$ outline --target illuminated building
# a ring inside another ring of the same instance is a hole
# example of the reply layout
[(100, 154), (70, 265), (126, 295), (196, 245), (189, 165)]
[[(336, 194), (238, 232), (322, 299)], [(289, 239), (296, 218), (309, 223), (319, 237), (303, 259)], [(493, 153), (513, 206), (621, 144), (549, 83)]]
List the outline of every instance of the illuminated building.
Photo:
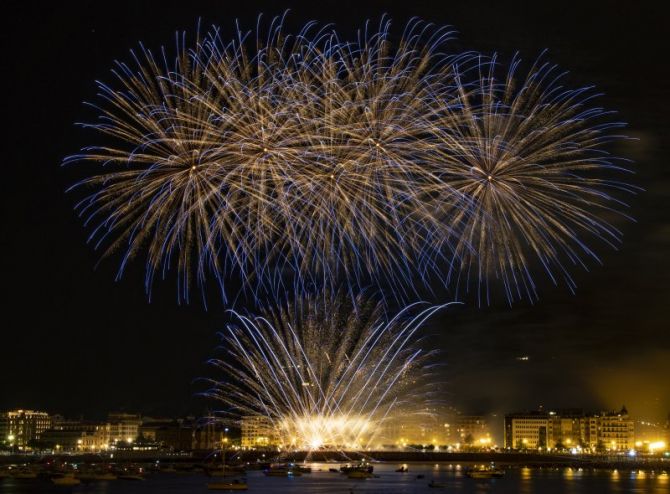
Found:
[(39, 443), (42, 448), (68, 452), (99, 452), (108, 449), (110, 438), (110, 425), (107, 423), (90, 422), (78, 420), (66, 420), (59, 416), (55, 416), (53, 420), (52, 427), (43, 432)]
[(470, 446), (479, 446), (489, 444), (491, 440), (487, 421), (484, 416), (476, 415), (460, 415), (456, 417), (456, 431), (458, 443)]
[(157, 433), (161, 428), (168, 427), (179, 422), (172, 418), (143, 417), (142, 422), (138, 429), (139, 436), (149, 441), (157, 441)]
[(121, 413), (108, 413), (108, 420), (110, 427), (110, 442), (113, 443), (121, 441), (124, 441), (129, 443), (135, 441), (139, 435), (139, 428), (142, 422), (141, 418), (139, 414)]
[(1, 421), (2, 439), (9, 447), (21, 450), (27, 450), (31, 449), (36, 445), (44, 431), (50, 428), (51, 424), (51, 419), (48, 413), (44, 412), (29, 410), (17, 410), (6, 412), (2, 414)]
[(635, 446), (634, 422), (628, 415), (625, 406), (620, 411), (614, 412), (585, 413), (579, 409), (560, 410), (547, 412), (542, 410), (505, 415), (505, 447), (512, 449), (555, 449), (570, 449), (576, 452), (584, 450), (596, 451), (615, 450), (627, 451)]
[(551, 439), (551, 435), (552, 419), (549, 413), (542, 411), (532, 411), (530, 412), (506, 414), (504, 420), (504, 444), (505, 448), (514, 449), (531, 449), (546, 448)]
[(259, 415), (250, 415), (241, 417), (240, 429), (241, 427), (241, 447), (246, 448), (265, 447), (277, 445), (278, 439), (275, 428), (270, 418)]
[(195, 420), (194, 416), (183, 419), (151, 418), (145, 418), (139, 428), (139, 433), (143, 441), (152, 442), (159, 444), (161, 448), (173, 451), (186, 451), (194, 448), (195, 440), (195, 430), (193, 424)]
[(448, 445), (452, 442), (452, 432), (455, 428), (447, 410), (442, 409), (428, 408), (419, 413), (405, 414), (399, 413), (392, 417), (387, 418), (377, 429), (371, 445), (376, 448), (382, 449), (412, 446), (435, 447), (442, 447)]
[(564, 449), (595, 447), (597, 442), (597, 437), (598, 419), (594, 416), (586, 415), (582, 409), (563, 409), (565, 410), (549, 411), (550, 425), (549, 429), (550, 433), (547, 446), (551, 449), (555, 448)]
[(598, 442), (603, 445), (605, 449), (614, 451), (619, 450), (627, 451), (635, 447), (634, 421), (629, 417), (627, 408), (623, 407), (619, 412), (605, 412), (599, 417)]

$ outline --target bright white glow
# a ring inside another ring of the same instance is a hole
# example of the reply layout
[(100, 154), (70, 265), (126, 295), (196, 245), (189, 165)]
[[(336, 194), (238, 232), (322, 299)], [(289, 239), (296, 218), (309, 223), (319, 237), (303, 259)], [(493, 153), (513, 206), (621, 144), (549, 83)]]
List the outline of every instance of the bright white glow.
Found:
[(651, 442), (649, 445), (649, 451), (652, 452), (656, 450), (664, 450), (667, 444), (663, 441), (654, 441), (656, 442)]
[(354, 447), (363, 443), (363, 434), (371, 429), (369, 420), (363, 417), (342, 415), (324, 416), (316, 415), (285, 418), (280, 425), (280, 429), (283, 444), (290, 444), (293, 448), (308, 449), (314, 449), (345, 446)]

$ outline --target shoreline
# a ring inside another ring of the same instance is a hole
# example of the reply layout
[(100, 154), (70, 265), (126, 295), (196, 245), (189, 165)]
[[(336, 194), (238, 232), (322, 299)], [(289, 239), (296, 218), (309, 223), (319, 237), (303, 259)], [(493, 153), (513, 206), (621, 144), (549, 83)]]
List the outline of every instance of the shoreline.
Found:
[[(365, 459), (372, 462), (395, 464), (410, 463), (444, 463), (448, 464), (469, 463), (496, 463), (499, 467), (556, 468), (576, 468), (622, 470), (670, 470), (670, 458), (662, 456), (629, 457), (625, 456), (564, 455), (510, 452), (489, 453), (380, 451), (376, 452), (332, 452), (328, 451), (283, 453), (279, 457), (276, 451), (269, 452), (253, 451), (239, 451), (230, 457), (237, 464), (247, 463), (254, 465), (267, 462), (298, 462), (339, 464), (356, 462)], [(178, 453), (117, 451), (112, 454), (36, 454), (4, 455), (0, 456), (0, 464), (39, 464), (51, 460), (59, 460), (71, 462), (75, 459), (81, 464), (102, 463), (157, 463), (181, 465), (187, 467), (200, 468), (211, 461), (212, 451), (195, 451), (187, 453)]]

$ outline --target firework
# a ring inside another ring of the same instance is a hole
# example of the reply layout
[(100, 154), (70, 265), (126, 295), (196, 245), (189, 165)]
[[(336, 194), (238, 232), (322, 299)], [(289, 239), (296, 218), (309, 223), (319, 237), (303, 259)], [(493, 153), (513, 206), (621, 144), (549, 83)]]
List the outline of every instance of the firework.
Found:
[(414, 413), (424, 412), (434, 397), (435, 383), (430, 386), (430, 353), (424, 353), (417, 346), (420, 339), (416, 334), (422, 323), (443, 306), (409, 306), (389, 321), (384, 320), (381, 305), (372, 303), (359, 296), (355, 301), (343, 296), (322, 295), (307, 297), (257, 316), (247, 316), (233, 312), (235, 322), (228, 326), (223, 338), (224, 358), (212, 362), (226, 374), (226, 380), (214, 383), (207, 395), (221, 401), (225, 408), (221, 416), (224, 420), (234, 420), (242, 416), (262, 416), (270, 419), (279, 444), (288, 447), (309, 450), (319, 448), (363, 449), (379, 435), (385, 423), (401, 412), (409, 421)]
[(609, 143), (624, 138), (615, 131), (625, 125), (610, 119), (611, 112), (592, 106), (591, 100), (596, 96), (591, 88), (567, 89), (562, 85), (565, 74), (539, 58), (525, 77), (518, 74), (519, 59), (515, 56), (505, 77), (497, 78), (498, 64), (495, 58), (480, 63), (478, 80), (471, 84), (466, 78), (456, 77), (460, 95), (454, 105), (445, 108), (445, 124), (437, 126), (444, 144), (440, 148), (444, 160), (441, 178), (467, 199), (468, 208), (453, 208), (446, 220), (462, 226), (456, 245), (455, 277), (460, 278), (455, 284), (471, 285), (478, 295), (480, 303), (489, 303), (492, 287), (500, 282), (508, 300), (537, 298), (536, 280), (538, 271), (544, 271), (554, 283), (562, 281), (574, 290), (570, 271), (575, 264), (587, 268), (587, 258), (600, 260), (587, 242), (594, 238), (614, 247), (621, 241), (621, 233), (610, 220), (626, 205), (617, 198), (619, 192), (633, 193), (636, 188), (616, 179), (617, 173), (626, 172), (625, 160), (611, 156), (606, 150)]
[(445, 233), (452, 230), (434, 208), (444, 211), (452, 196), (442, 193), (439, 205), (430, 199), (449, 186), (432, 175), (441, 160), (430, 122), (448, 99), (453, 63), (466, 56), (448, 57), (440, 51), (450, 32), (411, 22), (399, 43), (391, 47), (388, 22), (384, 21), (378, 31), (362, 33), (356, 43), (341, 42), (335, 33), (309, 25), (295, 37), (283, 35), (281, 22), (273, 23), (265, 39), (256, 34), (256, 43), (250, 53), (248, 37), (240, 33), (238, 39), (225, 44), (216, 31), (197, 41), (191, 50), (180, 37), (174, 59), (142, 49), (133, 67), (120, 63), (115, 71), (117, 89), (99, 82), (101, 122), (87, 125), (105, 136), (108, 145), (87, 148), (66, 160), (98, 163), (91, 176), (76, 185), (95, 189), (77, 206), (92, 228), (91, 239), (107, 253), (122, 251), (119, 277), (131, 256), (146, 254), (146, 286), (149, 291), (157, 274), (164, 276), (172, 268), (179, 272), (179, 298), (188, 298), (188, 285), (213, 276), (224, 289), (227, 275), (237, 274), (253, 292), (265, 286), (275, 293), (290, 279), (297, 286), (346, 283), (357, 287), (371, 282), (392, 286), (399, 295), (407, 291), (416, 276), (433, 273), (445, 249)]
[(281, 20), (275, 20), (264, 36), (239, 33), (237, 39), (224, 43), (217, 30), (196, 39), (192, 49), (179, 37), (175, 58), (142, 49), (133, 66), (117, 64), (116, 88), (99, 82), (101, 122), (87, 125), (107, 139), (107, 144), (88, 148), (65, 161), (92, 164), (92, 173), (76, 186), (94, 190), (77, 205), (92, 230), (90, 238), (107, 255), (121, 251), (120, 277), (132, 256), (145, 257), (147, 292), (156, 278), (176, 269), (180, 299), (188, 300), (190, 285), (216, 279), (226, 301), (226, 285), (234, 277), (258, 300), (288, 290), (348, 286), (352, 293), (369, 285), (381, 287), (385, 294), (404, 302), (425, 287), (442, 286), (475, 293), (486, 304), (499, 284), (508, 300), (536, 299), (539, 272), (574, 289), (571, 272), (576, 264), (587, 267), (589, 258), (598, 260), (592, 239), (616, 246), (622, 239), (612, 215), (625, 207), (617, 194), (635, 189), (616, 179), (625, 162), (607, 154), (621, 124), (610, 119), (610, 113), (592, 105), (591, 88), (565, 89), (556, 67), (539, 61), (522, 77), (515, 57), (506, 75), (498, 77), (498, 60), (443, 54), (450, 31), (411, 21), (399, 41), (391, 44), (387, 19), (377, 31), (365, 29), (353, 43), (341, 40), (333, 30), (309, 24), (294, 37), (283, 33)]

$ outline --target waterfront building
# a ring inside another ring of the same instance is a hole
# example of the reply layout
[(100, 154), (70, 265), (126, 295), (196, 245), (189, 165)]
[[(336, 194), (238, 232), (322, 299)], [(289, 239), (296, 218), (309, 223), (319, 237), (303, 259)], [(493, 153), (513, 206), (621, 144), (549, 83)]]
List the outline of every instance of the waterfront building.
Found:
[[(226, 447), (233, 445), (230, 441), (234, 438), (229, 434), (229, 429), (219, 422), (209, 419), (205, 419), (205, 421), (200, 423), (195, 427), (193, 435), (193, 448), (197, 450), (214, 450), (222, 448), (224, 444), (224, 439)], [(237, 442), (239, 442), (239, 438), (236, 438)]]
[(606, 449), (612, 451), (627, 451), (634, 448), (635, 442), (634, 421), (630, 418), (625, 405), (620, 411), (608, 412), (604, 412), (599, 416), (598, 443)]
[(443, 448), (450, 444), (454, 427), (447, 410), (438, 408), (428, 408), (419, 412), (408, 414), (398, 413), (385, 419), (379, 424), (375, 424), (375, 431), (370, 446), (379, 449), (414, 447), (422, 447)]
[(504, 447), (508, 449), (533, 449), (546, 448), (552, 438), (551, 432), (552, 422), (552, 418), (548, 412), (542, 411), (531, 411), (526, 412), (506, 414), (504, 420)]
[(241, 447), (246, 448), (267, 447), (277, 445), (279, 439), (274, 425), (269, 417), (258, 415), (250, 415), (241, 417), (240, 427), (241, 431)]
[(629, 416), (624, 406), (620, 411), (608, 412), (586, 413), (579, 409), (556, 410), (547, 412), (542, 410), (528, 412), (507, 414), (504, 421), (505, 437), (505, 449), (568, 449), (578, 451), (587, 450), (594, 451), (627, 451), (633, 448), (635, 444), (634, 422)]
[(106, 423), (95, 422), (79, 420), (67, 420), (59, 416), (54, 416), (52, 427), (45, 431), (42, 435), (39, 443), (42, 448), (66, 452), (100, 452), (108, 449), (110, 440), (110, 425)]
[(108, 420), (110, 427), (110, 442), (113, 443), (121, 441), (130, 443), (136, 440), (139, 435), (139, 428), (142, 422), (140, 414), (135, 414), (118, 412), (108, 413)]
[(159, 444), (161, 448), (173, 451), (186, 451), (194, 449), (194, 428), (190, 419), (185, 420), (180, 419), (178, 420), (173, 420), (168, 423), (163, 421), (156, 423), (151, 423), (143, 424), (143, 431), (151, 429), (153, 433), (143, 436), (148, 440), (154, 441)]
[(586, 415), (582, 409), (560, 409), (558, 410), (549, 412), (550, 424), (548, 430), (550, 433), (547, 446), (551, 449), (563, 449), (586, 448), (590, 440), (597, 432), (597, 418), (595, 417)]
[(148, 441), (156, 441), (157, 431), (163, 427), (169, 426), (175, 423), (175, 418), (153, 417), (143, 417), (140, 425), (138, 429), (138, 436)]
[(23, 451), (31, 450), (37, 445), (43, 432), (51, 427), (51, 418), (48, 413), (39, 411), (18, 409), (0, 414), (0, 428), (3, 440), (7, 446)]
[(467, 446), (485, 446), (491, 444), (491, 437), (487, 421), (485, 417), (480, 415), (458, 415), (456, 418), (456, 439), (459, 444)]

